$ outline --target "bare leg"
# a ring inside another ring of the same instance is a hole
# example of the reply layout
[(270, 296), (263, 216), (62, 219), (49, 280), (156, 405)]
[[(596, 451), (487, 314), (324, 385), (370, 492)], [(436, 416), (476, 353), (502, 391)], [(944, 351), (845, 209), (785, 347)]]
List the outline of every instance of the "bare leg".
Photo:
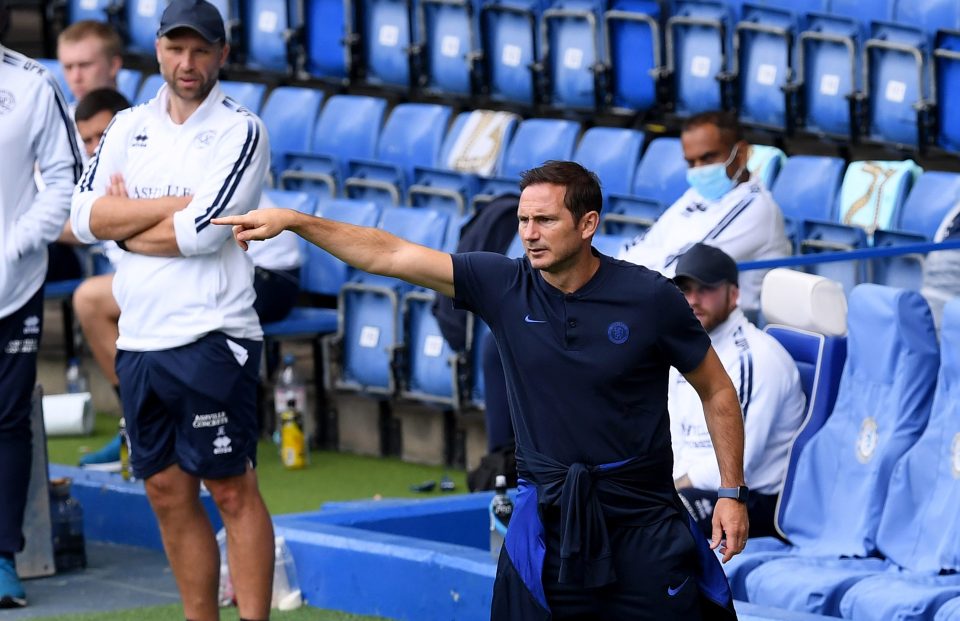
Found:
[(226, 479), (204, 480), (220, 511), (227, 533), (227, 548), (230, 573), (237, 599), (239, 615), (242, 619), (265, 620), (269, 618), (274, 567), (274, 538), (272, 522), (258, 489), (255, 471), (249, 467), (243, 475)]
[(73, 305), (75, 313), (94, 358), (107, 380), (114, 386), (120, 384), (115, 370), (116, 346), (120, 309), (112, 293), (113, 273), (87, 278), (76, 290), (73, 297)]
[(175, 464), (147, 479), (145, 483), (147, 494), (158, 520), (165, 550), (176, 580), (183, 604), (185, 618), (195, 621), (217, 621), (219, 617), (217, 597), (219, 577), (219, 552), (211, 524), (199, 499), (199, 479), (187, 474)]

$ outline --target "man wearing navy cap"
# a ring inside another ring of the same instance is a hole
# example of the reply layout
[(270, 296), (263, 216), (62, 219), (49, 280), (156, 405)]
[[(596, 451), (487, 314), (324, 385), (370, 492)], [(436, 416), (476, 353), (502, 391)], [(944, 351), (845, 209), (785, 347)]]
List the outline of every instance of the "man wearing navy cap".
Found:
[(510, 410), (516, 431), (519, 494), (497, 570), (491, 617), (497, 621), (563, 619), (691, 620), (735, 617), (726, 580), (716, 558), (682, 506), (673, 484), (667, 394), (670, 365), (678, 367), (702, 397), (722, 475), (710, 547), (719, 548), (725, 536), (724, 561), (741, 551), (748, 533), (742, 470), (743, 426), (735, 391), (703, 330), (676, 287), (657, 272), (592, 252), (591, 241), (599, 222), (602, 200), (597, 176), (573, 162), (549, 162), (522, 175), (518, 221), (527, 256), (518, 260), (485, 251), (452, 255), (412, 244), (383, 231), (339, 223), (286, 210), (265, 210), (214, 220), (214, 224), (232, 224), (240, 247), (290, 229), (359, 269), (400, 278), (436, 290), (488, 322), (503, 359)]
[[(751, 491), (747, 504), (752, 536), (775, 536), (774, 516), (777, 497), (782, 486), (792, 441), (804, 417), (805, 401), (796, 364), (778, 342), (748, 321), (739, 306), (738, 267), (731, 257), (716, 247), (698, 243), (678, 258), (674, 281), (683, 293), (695, 315), (709, 335), (711, 342), (736, 389), (744, 419), (745, 436), (744, 465), (745, 480)], [(721, 479), (710, 434), (697, 391), (673, 368), (670, 379), (669, 405), (674, 462), (674, 478), (684, 503), (705, 534), (710, 535), (717, 488)]]
[(228, 55), (223, 19), (215, 7), (204, 0), (172, 0), (163, 13), (155, 46), (164, 84), (151, 102), (117, 113), (74, 192), (71, 214), (72, 230), (82, 242), (111, 239), (128, 251), (117, 267), (112, 290), (121, 309), (116, 363), (134, 476), (144, 480), (182, 600), (186, 619), (202, 621), (218, 619), (219, 554), (214, 534), (199, 498), (201, 481), (211, 493), (226, 527), (231, 575), (242, 620), (268, 619), (270, 605), (274, 542), (271, 520), (259, 492), (255, 473), (257, 432), (256, 389), (263, 334), (254, 308), (253, 267), (248, 257), (231, 241), (229, 231), (210, 225), (213, 217), (256, 210), (269, 162), (268, 140), (260, 119), (222, 94), (217, 77)]

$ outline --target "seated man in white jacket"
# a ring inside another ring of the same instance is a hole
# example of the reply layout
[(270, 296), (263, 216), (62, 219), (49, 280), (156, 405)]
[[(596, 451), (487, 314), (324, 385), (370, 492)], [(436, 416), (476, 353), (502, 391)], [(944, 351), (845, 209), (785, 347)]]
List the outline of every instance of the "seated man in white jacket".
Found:
[[(790, 447), (805, 414), (805, 401), (797, 368), (789, 355), (777, 341), (751, 324), (738, 307), (738, 269), (733, 259), (719, 249), (703, 244), (696, 244), (679, 258), (674, 279), (710, 338), (738, 393), (744, 420), (745, 438), (744, 463), (745, 481), (749, 488), (748, 509), (751, 536), (775, 536), (774, 515), (777, 496), (782, 486)], [(697, 393), (673, 368), (668, 403), (674, 459), (674, 478), (682, 499), (706, 535), (710, 537), (713, 512), (720, 476), (711, 438)]]

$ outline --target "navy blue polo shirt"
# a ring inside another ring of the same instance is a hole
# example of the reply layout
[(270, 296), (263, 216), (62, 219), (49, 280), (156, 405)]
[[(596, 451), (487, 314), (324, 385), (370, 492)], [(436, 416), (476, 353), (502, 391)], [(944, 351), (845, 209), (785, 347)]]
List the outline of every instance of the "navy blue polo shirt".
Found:
[(639, 456), (663, 455), (665, 460), (672, 460), (667, 405), (669, 367), (674, 366), (685, 374), (701, 364), (711, 343), (677, 286), (657, 272), (600, 254), (600, 269), (581, 289), (568, 295), (548, 284), (526, 258), (512, 259), (490, 252), (453, 254), (455, 304), (480, 316), (490, 327), (501, 353), (510, 409), (519, 448), (528, 447), (563, 463), (597, 465)]

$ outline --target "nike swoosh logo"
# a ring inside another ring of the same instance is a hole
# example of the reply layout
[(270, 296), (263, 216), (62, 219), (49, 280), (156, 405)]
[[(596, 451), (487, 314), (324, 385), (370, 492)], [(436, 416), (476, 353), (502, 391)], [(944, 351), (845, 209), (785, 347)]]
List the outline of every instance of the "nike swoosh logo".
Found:
[(680, 585), (674, 588), (668, 585), (667, 591), (669, 596), (672, 597), (676, 596), (689, 580), (689, 575)]
[(525, 316), (524, 321), (528, 323), (534, 323), (538, 324), (541, 323), (546, 323), (546, 321), (544, 320), (536, 320), (531, 318), (529, 314)]

